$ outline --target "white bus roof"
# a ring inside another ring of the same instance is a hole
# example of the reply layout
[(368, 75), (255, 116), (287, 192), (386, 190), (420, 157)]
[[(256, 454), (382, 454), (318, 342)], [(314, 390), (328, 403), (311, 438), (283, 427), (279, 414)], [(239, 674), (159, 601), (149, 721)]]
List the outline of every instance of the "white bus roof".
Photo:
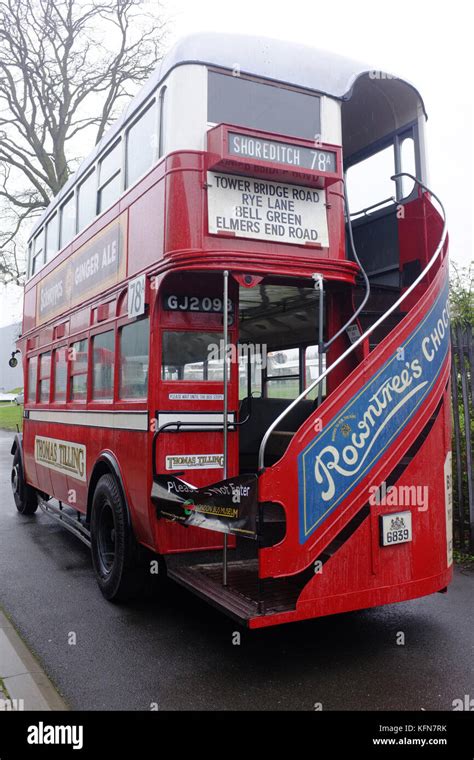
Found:
[[(66, 197), (81, 176), (85, 175), (97, 158), (121, 131), (124, 126), (136, 113), (172, 70), (178, 66), (189, 64), (199, 64), (233, 71), (306, 89), (341, 100), (349, 100), (355, 83), (361, 76), (374, 72), (374, 78), (397, 78), (371, 66), (337, 54), (297, 43), (249, 35), (212, 33), (197, 33), (182, 38), (169, 51), (136, 96), (130, 102), (93, 150), (85, 159), (45, 210), (32, 229), (28, 239), (33, 237), (52, 211), (51, 206)], [(422, 98), (414, 86), (405, 80), (400, 80), (415, 92), (426, 115)]]

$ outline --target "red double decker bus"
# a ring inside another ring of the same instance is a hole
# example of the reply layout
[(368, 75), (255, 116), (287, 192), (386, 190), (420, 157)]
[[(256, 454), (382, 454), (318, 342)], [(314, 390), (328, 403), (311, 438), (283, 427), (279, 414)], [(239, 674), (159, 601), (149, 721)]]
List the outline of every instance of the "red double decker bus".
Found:
[(41, 509), (90, 546), (97, 582), (106, 599), (120, 601), (136, 593), (156, 569), (252, 629), (409, 599), (447, 589), (452, 573), (449, 373), (450, 365), (446, 223), (428, 186), (424, 136), (426, 113), (420, 93), (408, 82), (342, 58), (295, 45), (231, 35), (196, 35), (180, 42), (38, 221), (31, 235), (22, 334), (18, 344), (24, 365), (25, 395), (23, 430), (14, 440), (12, 484), (17, 509), (24, 515)]

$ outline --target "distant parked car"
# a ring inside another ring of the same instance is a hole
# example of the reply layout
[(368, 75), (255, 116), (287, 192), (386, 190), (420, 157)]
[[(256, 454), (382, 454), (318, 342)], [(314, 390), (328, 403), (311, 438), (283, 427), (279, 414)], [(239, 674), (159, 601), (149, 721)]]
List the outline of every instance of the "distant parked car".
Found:
[(24, 403), (24, 392), (20, 392), (14, 396), (14, 401), (16, 405), (23, 405)]

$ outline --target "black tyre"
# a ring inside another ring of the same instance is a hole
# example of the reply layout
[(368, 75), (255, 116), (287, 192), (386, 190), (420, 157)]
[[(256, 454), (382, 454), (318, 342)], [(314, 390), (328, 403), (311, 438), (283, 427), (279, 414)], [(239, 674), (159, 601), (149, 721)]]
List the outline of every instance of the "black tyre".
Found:
[(108, 601), (119, 602), (126, 601), (140, 594), (146, 584), (148, 576), (147, 569), (141, 559), (140, 547), (136, 543), (129, 521), (127, 510), (120, 488), (114, 476), (109, 473), (101, 477), (97, 484), (93, 498), (91, 520), (91, 540), (92, 560), (97, 581), (102, 594)]
[(11, 476), (11, 482), (14, 499), (18, 511), (23, 515), (31, 515), (35, 513), (38, 507), (37, 493), (34, 489), (26, 483), (24, 475), (22, 461), (18, 446), (14, 454)]

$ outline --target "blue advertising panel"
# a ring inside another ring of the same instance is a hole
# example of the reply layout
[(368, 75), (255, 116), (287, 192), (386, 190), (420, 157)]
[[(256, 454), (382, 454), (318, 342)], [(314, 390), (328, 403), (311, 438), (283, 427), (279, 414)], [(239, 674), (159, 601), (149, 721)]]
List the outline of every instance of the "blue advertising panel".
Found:
[(299, 540), (302, 545), (361, 481), (384, 454), (429, 394), (436, 383), (449, 349), (450, 334), (449, 325), (448, 282), (447, 282), (430, 310), (407, 338), (375, 374), (301, 453), (298, 458), (299, 519)]

